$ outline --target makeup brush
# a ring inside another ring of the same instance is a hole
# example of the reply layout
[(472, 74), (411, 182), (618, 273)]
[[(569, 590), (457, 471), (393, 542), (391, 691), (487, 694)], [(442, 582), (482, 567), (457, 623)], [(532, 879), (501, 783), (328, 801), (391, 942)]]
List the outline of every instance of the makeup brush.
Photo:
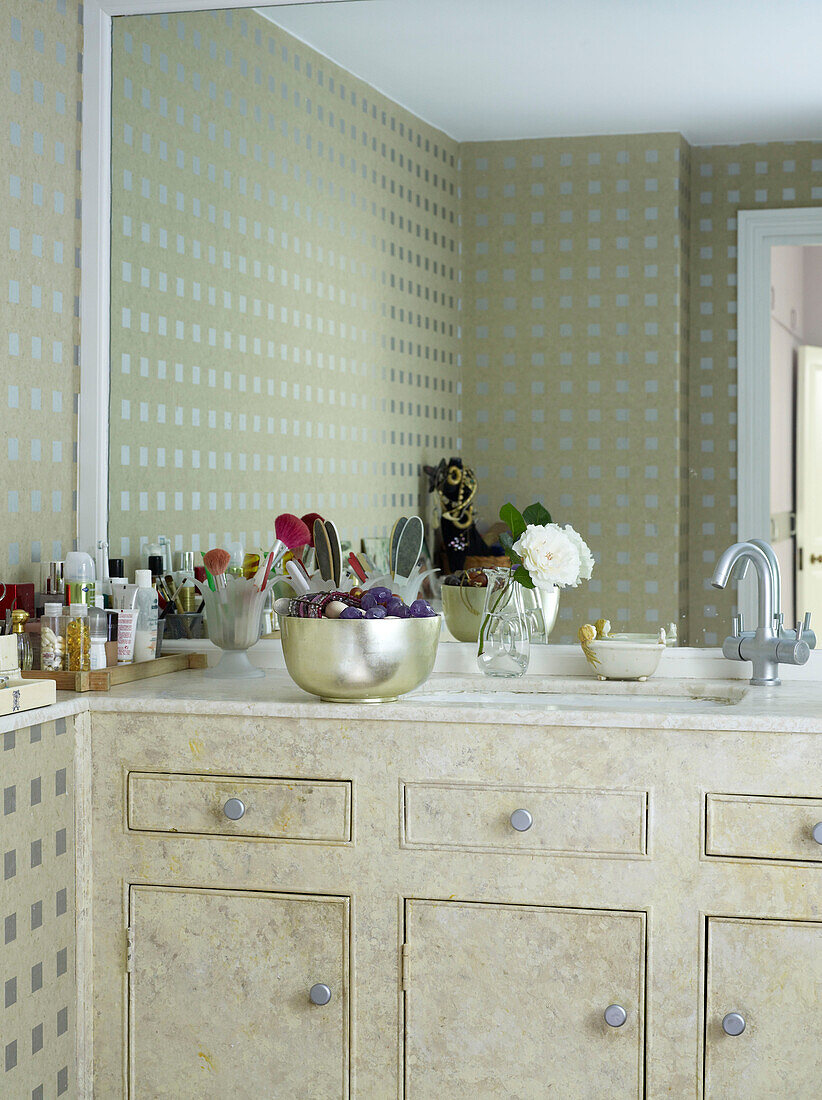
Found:
[(278, 516), (275, 520), (275, 534), (277, 539), (281, 541), (291, 550), (311, 544), (311, 534), (305, 523), (297, 516), (289, 513), (285, 513)]
[(212, 576), (218, 589), (225, 589), (226, 585), (226, 581), (225, 574), (231, 559), (230, 553), (224, 549), (216, 548), (207, 552), (203, 555), (203, 559), (205, 567)]

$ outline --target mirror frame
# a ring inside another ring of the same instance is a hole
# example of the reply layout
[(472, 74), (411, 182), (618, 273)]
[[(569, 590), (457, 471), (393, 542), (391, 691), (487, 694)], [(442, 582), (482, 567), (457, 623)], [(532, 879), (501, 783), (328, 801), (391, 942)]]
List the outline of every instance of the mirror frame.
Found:
[[(111, 83), (111, 20), (115, 16), (194, 12), (204, 10), (259, 7), (259, 0), (86, 0), (84, 11), (83, 117), (81, 180), (83, 202), (79, 421), (77, 523), (78, 546), (93, 550), (98, 540), (108, 537), (110, 355)], [(737, 529), (741, 537), (770, 537), (769, 468), (757, 464), (761, 441), (770, 431), (770, 247), (782, 244), (822, 244), (822, 207), (740, 212), (738, 216), (737, 353)], [(267, 6), (320, 3), (327, 0), (266, 0)]]

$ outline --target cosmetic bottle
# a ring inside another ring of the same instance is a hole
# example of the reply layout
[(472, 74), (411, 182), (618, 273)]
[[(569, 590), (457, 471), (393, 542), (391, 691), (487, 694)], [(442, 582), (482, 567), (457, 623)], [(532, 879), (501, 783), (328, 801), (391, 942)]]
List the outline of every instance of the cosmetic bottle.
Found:
[(89, 606), (94, 605), (96, 594), (96, 574), (94, 562), (90, 555), (84, 552), (71, 551), (66, 556), (64, 570), (64, 576), (67, 592), (67, 603), (72, 604), (85, 604)]
[(31, 640), (25, 629), (25, 625), (29, 618), (28, 612), (21, 609), (14, 609), (11, 614), (11, 632), (17, 636), (17, 650), (19, 667), (21, 671), (28, 671), (32, 670), (33, 658)]
[(66, 649), (65, 622), (63, 614), (64, 606), (60, 603), (47, 603), (44, 608), (44, 614), (41, 620), (41, 659), (40, 666), (42, 671), (62, 671), (65, 667)]
[(66, 628), (67, 667), (69, 671), (90, 671), (90, 651), (91, 645), (89, 625), (89, 608), (85, 603), (69, 605), (69, 619)]
[(90, 656), (90, 666), (91, 670), (104, 669), (107, 664), (106, 648), (107, 634), (107, 619), (105, 610), (96, 607), (89, 610)]
[(134, 662), (140, 662), (155, 658), (158, 628), (158, 599), (156, 590), (153, 586), (151, 570), (136, 570), (135, 575), (137, 589), (135, 605), (138, 611), (134, 648)]

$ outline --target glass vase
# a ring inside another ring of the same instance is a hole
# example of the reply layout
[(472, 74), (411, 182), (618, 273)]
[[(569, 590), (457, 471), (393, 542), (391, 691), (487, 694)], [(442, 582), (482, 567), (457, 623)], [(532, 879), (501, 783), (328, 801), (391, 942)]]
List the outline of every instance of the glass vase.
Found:
[(272, 581), (263, 589), (258, 588), (252, 581), (241, 576), (229, 576), (218, 580), (216, 592), (198, 584), (205, 601), (205, 610), (209, 639), (224, 652), (217, 666), (207, 669), (206, 675), (226, 679), (263, 677), (263, 669), (253, 666), (246, 651), (260, 639), (263, 608)]
[(488, 583), (478, 641), (477, 662), (480, 671), (486, 675), (504, 677), (520, 677), (526, 672), (530, 658), (530, 642), (528, 621), (524, 611), (521, 585), (513, 579), (513, 571), (507, 568), (487, 569)]
[(547, 644), (549, 636), (556, 622), (558, 613), (560, 590), (557, 586), (550, 589), (522, 589), (523, 607), (528, 624), (531, 644)]

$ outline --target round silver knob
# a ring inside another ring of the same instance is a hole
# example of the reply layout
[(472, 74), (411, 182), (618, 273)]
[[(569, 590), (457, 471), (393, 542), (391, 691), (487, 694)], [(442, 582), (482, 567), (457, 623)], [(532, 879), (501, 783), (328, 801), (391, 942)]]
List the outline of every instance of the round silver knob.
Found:
[(822, 846), (822, 820), (813, 826), (812, 833), (813, 840)]
[(246, 807), (243, 801), (235, 796), (227, 800), (223, 808), (226, 817), (233, 821), (240, 820), (244, 815), (246, 811)]
[(519, 808), (511, 813), (510, 820), (511, 825), (516, 831), (523, 832), (531, 828), (533, 821), (531, 813), (527, 809)]
[(311, 987), (309, 994), (309, 998), (312, 1004), (320, 1006), (324, 1006), (330, 1002), (332, 995), (330, 988), (326, 984), (318, 983)]
[(740, 1013), (732, 1012), (725, 1015), (722, 1021), (722, 1027), (725, 1033), (731, 1036), (739, 1036), (745, 1029), (746, 1025), (744, 1017)]
[(624, 1007), (618, 1004), (611, 1004), (605, 1009), (604, 1016), (605, 1021), (610, 1027), (617, 1028), (623, 1026), (627, 1019), (627, 1012)]

